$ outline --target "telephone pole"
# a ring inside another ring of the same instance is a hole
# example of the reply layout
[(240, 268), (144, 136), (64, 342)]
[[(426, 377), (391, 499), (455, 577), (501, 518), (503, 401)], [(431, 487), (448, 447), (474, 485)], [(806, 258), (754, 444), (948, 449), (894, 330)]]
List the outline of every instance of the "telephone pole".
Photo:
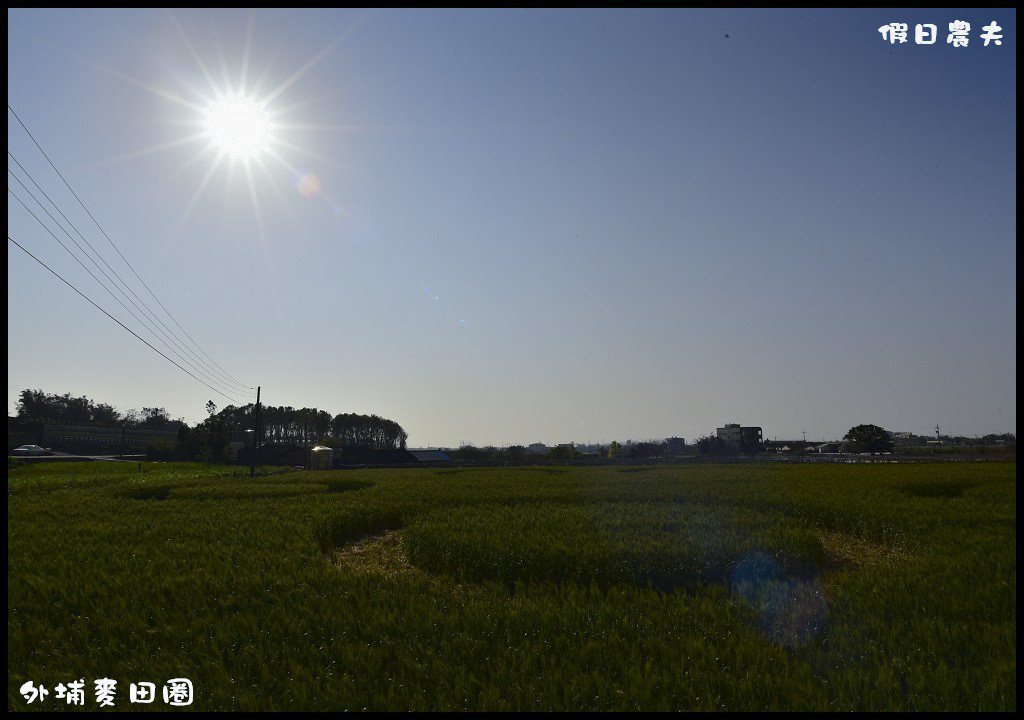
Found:
[(253, 445), (251, 449), (251, 460), (250, 477), (254, 477), (256, 467), (260, 433), (259, 423), (260, 415), (260, 393), (261, 389), (258, 385), (256, 403), (254, 407), (253, 432)]

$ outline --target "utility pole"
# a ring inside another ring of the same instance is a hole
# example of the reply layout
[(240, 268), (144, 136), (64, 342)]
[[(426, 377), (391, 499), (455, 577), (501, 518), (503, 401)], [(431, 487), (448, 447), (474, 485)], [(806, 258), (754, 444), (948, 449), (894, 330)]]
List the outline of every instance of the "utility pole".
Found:
[(258, 385), (256, 403), (254, 407), (253, 434), (253, 446), (251, 449), (251, 460), (250, 477), (254, 477), (255, 473), (259, 443), (259, 438), (260, 434), (259, 427), (260, 403), (260, 392), (261, 388)]

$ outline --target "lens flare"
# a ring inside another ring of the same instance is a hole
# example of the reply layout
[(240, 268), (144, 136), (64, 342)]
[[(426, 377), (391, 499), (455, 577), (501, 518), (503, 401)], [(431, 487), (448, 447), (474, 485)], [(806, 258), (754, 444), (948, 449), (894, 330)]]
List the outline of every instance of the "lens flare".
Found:
[(814, 577), (796, 577), (788, 575), (776, 560), (769, 555), (756, 551), (747, 554), (736, 563), (730, 572), (729, 581), (731, 594), (757, 612), (765, 634), (776, 643), (789, 647), (797, 647), (822, 634), (827, 610), (824, 592), (820, 582)]
[(317, 195), (321, 192), (321, 182), (318, 176), (312, 173), (304, 173), (298, 178), (297, 185), (298, 192), (305, 197), (313, 197)]

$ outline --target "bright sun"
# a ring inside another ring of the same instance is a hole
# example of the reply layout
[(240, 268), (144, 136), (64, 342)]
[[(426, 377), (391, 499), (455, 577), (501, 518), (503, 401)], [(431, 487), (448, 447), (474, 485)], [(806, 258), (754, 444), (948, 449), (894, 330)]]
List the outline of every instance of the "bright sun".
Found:
[(264, 109), (260, 103), (250, 98), (239, 96), (224, 96), (215, 101), (206, 111), (205, 120), (206, 133), (213, 145), (220, 153), (239, 158), (253, 158), (266, 148), (270, 140), (270, 122)]
[(334, 204), (337, 213), (341, 207), (322, 189), (319, 177), (308, 169), (293, 166), (288, 156), (299, 153), (323, 160), (293, 143), (295, 129), (344, 130), (340, 125), (298, 125), (287, 121), (289, 113), (306, 103), (298, 102), (281, 107), (280, 98), (298, 81), (326, 58), (347, 35), (347, 31), (341, 33), (277, 85), (268, 84), (272, 67), (267, 66), (254, 84), (249, 81), (252, 62), (251, 44), (253, 27), (250, 22), (238, 71), (233, 77), (218, 47), (222, 77), (217, 77), (171, 13), (170, 18), (206, 83), (193, 74), (180, 75), (177, 80), (186, 82), (168, 87), (152, 85), (109, 68), (101, 69), (147, 90), (188, 110), (188, 120), (180, 115), (175, 121), (189, 128), (188, 135), (121, 156), (118, 161), (198, 143), (206, 146), (181, 165), (180, 172), (205, 158), (210, 162), (197, 183), (170, 237), (177, 235), (220, 170), (226, 170), (228, 183), (242, 169), (242, 181), (247, 185), (261, 239), (266, 246), (257, 182), (257, 173), (280, 194), (276, 183), (281, 174), (273, 172), (282, 168), (295, 180), (299, 194), (307, 197), (319, 196)]

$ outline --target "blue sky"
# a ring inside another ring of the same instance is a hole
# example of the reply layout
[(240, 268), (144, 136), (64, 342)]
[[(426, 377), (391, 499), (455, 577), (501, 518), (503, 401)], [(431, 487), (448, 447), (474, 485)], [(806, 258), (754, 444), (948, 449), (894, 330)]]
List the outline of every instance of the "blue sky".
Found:
[[(413, 446), (586, 442), (702, 435), (729, 421), (762, 426), (766, 437), (839, 437), (854, 424), (873, 423), (898, 431), (981, 434), (1016, 430), (1016, 28), (1013, 10), (307, 10), (8, 10), (8, 101), (103, 229), (189, 336), (235, 381), (262, 388), (265, 403), (384, 415), (403, 424)], [(123, 409), (158, 406), (192, 423), (204, 417), (206, 400), (230, 404), (125, 332), (8, 242), (8, 411), (26, 387), (87, 396)], [(201, 133), (205, 107), (229, 86), (265, 104), (271, 127), (267, 150), (248, 159), (222, 158)], [(8, 111), (8, 150), (139, 295), (159, 310)], [(8, 193), (8, 235), (132, 328), (155, 343)], [(892, 46), (876, 29), (889, 22), (908, 22), (912, 41)], [(972, 23), (968, 48), (946, 44), (947, 25), (957, 19)], [(938, 25), (936, 45), (913, 43), (916, 22)], [(995, 20), (1002, 28), (1002, 44), (983, 47), (982, 27)], [(244, 404), (254, 394), (227, 380), (224, 394)], [(9, 187), (31, 204), (9, 172)]]

